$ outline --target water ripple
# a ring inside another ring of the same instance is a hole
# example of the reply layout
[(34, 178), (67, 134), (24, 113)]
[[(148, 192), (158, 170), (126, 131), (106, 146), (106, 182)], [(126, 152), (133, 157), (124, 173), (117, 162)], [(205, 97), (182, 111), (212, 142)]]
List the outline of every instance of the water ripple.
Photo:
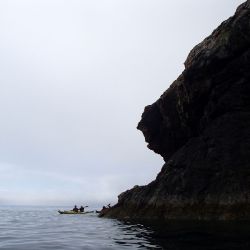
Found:
[(173, 223), (161, 225), (146, 225), (134, 222), (124, 222), (116, 220), (102, 218), (98, 218), (96, 214), (76, 215), (59, 215), (56, 208), (46, 208), (0, 207), (0, 249), (3, 250), (59, 250), (112, 250), (117, 249), (121, 250), (146, 249), (189, 250), (228, 250), (241, 250), (250, 249), (250, 227), (249, 223), (209, 223), (193, 224), (189, 222)]
[(140, 225), (127, 225), (116, 220), (104, 219), (99, 219), (96, 215), (88, 214), (83, 216), (67, 215), (59, 215), (55, 208), (47, 209), (10, 209), (0, 209), (1, 218), (0, 227), (0, 249), (3, 250), (34, 250), (51, 249), (70, 250), (81, 249), (88, 250), (98, 249), (102, 250), (113, 249), (155, 249), (160, 248), (155, 245), (151, 245), (145, 236), (148, 231)]

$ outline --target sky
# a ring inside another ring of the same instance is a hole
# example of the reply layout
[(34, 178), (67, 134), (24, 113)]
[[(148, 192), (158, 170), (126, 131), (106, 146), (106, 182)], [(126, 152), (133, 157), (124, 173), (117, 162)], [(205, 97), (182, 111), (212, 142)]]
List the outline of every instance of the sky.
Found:
[(164, 163), (161, 156), (147, 149), (143, 135), (136, 128), (145, 106), (155, 102), (184, 69), (184, 62), (190, 50), (207, 36), (223, 21), (234, 14), (236, 7), (244, 1), (236, 0), (184, 0), (180, 1), (168, 0), (0, 0), (0, 205), (10, 204), (25, 205), (101, 205), (117, 202), (117, 197), (120, 193), (137, 185), (146, 185), (154, 179)]

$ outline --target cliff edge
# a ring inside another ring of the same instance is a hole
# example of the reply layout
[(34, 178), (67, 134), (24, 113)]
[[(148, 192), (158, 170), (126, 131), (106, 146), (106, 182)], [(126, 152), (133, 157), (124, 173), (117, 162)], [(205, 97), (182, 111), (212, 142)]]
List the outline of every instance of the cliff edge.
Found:
[(106, 213), (106, 216), (120, 218), (149, 219), (198, 219), (219, 220), (250, 219), (250, 0), (249, 0), (238, 7), (234, 16), (225, 21), (207, 38), (191, 50), (185, 62), (185, 70), (161, 97), (153, 104), (146, 107), (137, 128), (142, 131), (149, 148), (164, 157), (165, 163), (155, 180), (146, 186), (137, 186), (119, 195), (118, 203)]

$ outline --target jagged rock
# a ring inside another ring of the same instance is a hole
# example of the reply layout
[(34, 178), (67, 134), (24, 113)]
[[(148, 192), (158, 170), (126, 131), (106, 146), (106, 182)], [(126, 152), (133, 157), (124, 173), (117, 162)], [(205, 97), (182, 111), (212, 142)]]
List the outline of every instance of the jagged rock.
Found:
[(185, 70), (161, 97), (153, 104), (146, 107), (137, 128), (142, 131), (149, 148), (163, 157), (166, 162), (156, 179), (146, 186), (137, 186), (119, 195), (118, 203), (108, 212), (107, 216), (123, 218), (127, 217), (141, 219), (250, 219), (250, 0), (239, 6), (234, 16), (225, 21), (207, 38), (191, 51), (185, 63)]

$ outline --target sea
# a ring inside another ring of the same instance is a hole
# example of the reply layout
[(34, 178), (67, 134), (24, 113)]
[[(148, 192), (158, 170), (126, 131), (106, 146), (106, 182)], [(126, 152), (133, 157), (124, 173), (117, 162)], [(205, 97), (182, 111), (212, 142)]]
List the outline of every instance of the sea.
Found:
[(250, 226), (248, 222), (221, 223), (211, 222), (169, 222), (163, 224), (159, 222), (152, 222), (124, 221), (113, 219), (103, 218), (99, 218), (97, 213), (92, 213), (84, 215), (62, 215), (58, 213), (57, 209), (63, 209), (62, 207), (12, 206), (2, 206), (0, 209), (0, 250), (47, 250), (51, 249), (70, 250), (81, 250), (143, 249), (192, 250), (245, 250), (250, 249)]

